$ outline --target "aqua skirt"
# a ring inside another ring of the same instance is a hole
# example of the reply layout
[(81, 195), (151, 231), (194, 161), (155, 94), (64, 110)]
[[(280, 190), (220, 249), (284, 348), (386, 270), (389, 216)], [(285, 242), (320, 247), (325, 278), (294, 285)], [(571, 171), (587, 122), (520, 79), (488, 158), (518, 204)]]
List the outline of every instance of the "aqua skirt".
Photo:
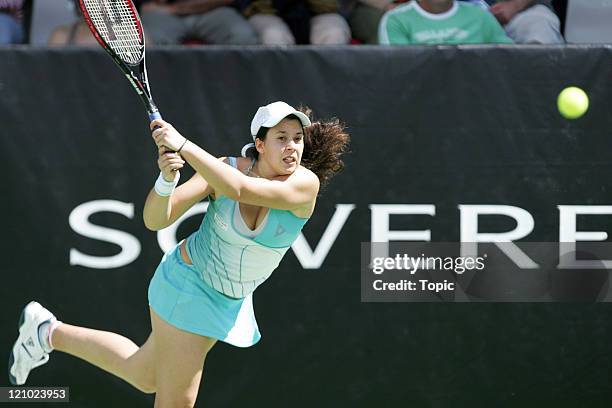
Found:
[(201, 273), (192, 265), (186, 264), (180, 256), (180, 243), (164, 255), (149, 285), (148, 294), (149, 305), (166, 322), (182, 330), (204, 336), (214, 338), (239, 347), (250, 347), (259, 341), (261, 337), (254, 314), (251, 294), (244, 298), (237, 299), (226, 296), (208, 285), (202, 278)]

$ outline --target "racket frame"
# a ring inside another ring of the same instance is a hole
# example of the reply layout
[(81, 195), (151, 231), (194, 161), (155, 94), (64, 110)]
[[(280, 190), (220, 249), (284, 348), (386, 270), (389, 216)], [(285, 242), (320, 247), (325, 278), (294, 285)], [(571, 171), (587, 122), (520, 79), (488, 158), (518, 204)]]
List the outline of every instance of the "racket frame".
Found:
[(84, 0), (79, 0), (79, 7), (87, 25), (97, 41), (121, 70), (143, 102), (151, 120), (158, 119), (162, 119), (159, 111), (153, 100), (150, 89), (146, 67), (145, 50), (145, 38), (140, 17), (136, 8), (131, 0), (121, 0), (128, 3), (137, 21), (137, 26), (142, 42), (142, 52), (140, 60), (138, 64), (132, 64), (122, 60), (119, 56), (104, 39), (96, 27), (87, 11)]

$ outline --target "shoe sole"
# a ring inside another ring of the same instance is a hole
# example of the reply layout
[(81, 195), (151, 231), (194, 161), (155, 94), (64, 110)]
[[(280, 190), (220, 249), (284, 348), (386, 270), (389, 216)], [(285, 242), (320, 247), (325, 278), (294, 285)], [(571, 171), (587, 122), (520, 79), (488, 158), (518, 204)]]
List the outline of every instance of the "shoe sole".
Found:
[(20, 317), (18, 325), (19, 336), (12, 349), (10, 353), (8, 365), (8, 372), (9, 380), (12, 385), (18, 385), (16, 379), (11, 373), (11, 369), (14, 363), (15, 358), (14, 355), (14, 351), (15, 347), (17, 344), (21, 335), (20, 330), (25, 320), (25, 310), (27, 306), (22, 310)]

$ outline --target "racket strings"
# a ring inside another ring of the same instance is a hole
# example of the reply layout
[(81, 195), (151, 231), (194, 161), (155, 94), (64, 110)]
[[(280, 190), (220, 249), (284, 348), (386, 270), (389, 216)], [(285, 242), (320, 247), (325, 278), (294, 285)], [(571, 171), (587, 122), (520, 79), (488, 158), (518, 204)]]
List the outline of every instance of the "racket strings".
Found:
[(83, 3), (94, 26), (100, 35), (109, 46), (124, 62), (134, 65), (138, 64), (142, 59), (144, 48), (139, 22), (133, 11), (128, 1), (114, 0), (83, 0)]

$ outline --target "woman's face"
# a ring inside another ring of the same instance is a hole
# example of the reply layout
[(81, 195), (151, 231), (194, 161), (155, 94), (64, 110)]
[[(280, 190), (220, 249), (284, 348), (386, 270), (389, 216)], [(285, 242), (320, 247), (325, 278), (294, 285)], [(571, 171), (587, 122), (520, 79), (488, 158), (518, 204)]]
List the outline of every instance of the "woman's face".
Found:
[(298, 167), (300, 163), (304, 148), (304, 135), (302, 126), (300, 121), (296, 119), (284, 119), (279, 123), (268, 131), (264, 141), (258, 139), (257, 148), (260, 155), (259, 161), (264, 161), (273, 171), (280, 175), (285, 175), (292, 174)]

